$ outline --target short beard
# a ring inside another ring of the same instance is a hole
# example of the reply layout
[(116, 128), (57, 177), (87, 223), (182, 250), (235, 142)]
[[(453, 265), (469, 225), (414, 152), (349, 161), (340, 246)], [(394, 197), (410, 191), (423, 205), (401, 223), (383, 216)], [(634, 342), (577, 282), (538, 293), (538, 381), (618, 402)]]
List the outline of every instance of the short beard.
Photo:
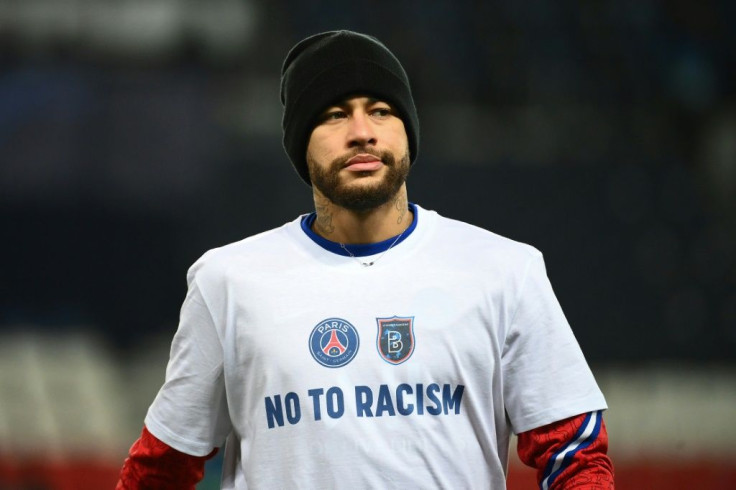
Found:
[[(356, 148), (348, 155), (335, 159), (325, 168), (318, 165), (308, 153), (307, 160), (312, 185), (333, 203), (341, 207), (352, 211), (363, 212), (377, 208), (392, 200), (408, 177), (410, 162), (408, 150), (397, 163), (393, 154), (388, 151), (367, 150), (366, 148)], [(367, 154), (377, 156), (387, 168), (384, 178), (379, 182), (372, 186), (360, 185), (354, 186), (340, 182), (340, 173), (349, 159), (358, 154)]]

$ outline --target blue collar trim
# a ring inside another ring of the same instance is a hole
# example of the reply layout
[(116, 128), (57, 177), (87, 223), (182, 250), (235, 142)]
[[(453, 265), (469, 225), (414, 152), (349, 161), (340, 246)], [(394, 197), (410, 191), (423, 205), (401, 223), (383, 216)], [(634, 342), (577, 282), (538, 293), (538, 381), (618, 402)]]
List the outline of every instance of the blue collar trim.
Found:
[[(393, 245), (397, 245), (402, 242), (415, 230), (418, 220), (418, 215), (416, 206), (412, 203), (407, 204), (413, 215), (413, 219), (411, 224), (394, 244), (398, 234), (383, 241), (375, 243), (346, 245), (346, 247), (354, 256), (359, 257), (374, 255), (386, 251)], [(336, 254), (343, 256), (351, 256), (348, 252), (342, 248), (338, 242), (334, 242), (324, 238), (312, 231), (312, 225), (316, 219), (316, 213), (313, 212), (301, 218), (301, 227), (304, 232), (311, 240), (324, 249)]]

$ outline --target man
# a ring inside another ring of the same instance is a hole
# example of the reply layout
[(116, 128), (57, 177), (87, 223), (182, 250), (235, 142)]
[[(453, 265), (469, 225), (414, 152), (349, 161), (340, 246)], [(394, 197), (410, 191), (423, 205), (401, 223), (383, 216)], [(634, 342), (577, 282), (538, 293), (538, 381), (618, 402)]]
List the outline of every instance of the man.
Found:
[(225, 443), (222, 488), (504, 488), (510, 435), (517, 432), (520, 458), (537, 469), (541, 488), (613, 489), (612, 471), (601, 412), (607, 407), (547, 280), (541, 254), (533, 248), (426, 210), (407, 200), (406, 177), (417, 155), (420, 130), (407, 76), (396, 57), (375, 38), (347, 31), (321, 33), (301, 41), (289, 52), (282, 69), (284, 147), (299, 175), (312, 187), (316, 211), (279, 228), (206, 253), (188, 272), (188, 289), (163, 386), (149, 410), (141, 438), (134, 444), (123, 468), (118, 488), (192, 488), (202, 478), (204, 461)]

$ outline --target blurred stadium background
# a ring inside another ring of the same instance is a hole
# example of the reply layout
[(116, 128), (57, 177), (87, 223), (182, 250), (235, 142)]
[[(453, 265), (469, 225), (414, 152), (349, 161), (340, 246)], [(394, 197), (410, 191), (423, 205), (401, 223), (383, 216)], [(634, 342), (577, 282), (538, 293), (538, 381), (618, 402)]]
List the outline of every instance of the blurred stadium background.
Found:
[[(736, 489), (736, 31), (736, 4), (725, 0), (687, 1), (393, 1), (353, 2), (253, 0), (0, 0), (0, 211), (2, 266), (0, 286), (0, 489), (111, 489), (128, 447), (138, 437), (144, 415), (163, 378), (170, 338), (175, 330), (188, 267), (205, 250), (283, 223), (311, 209), (310, 193), (291, 168), (280, 144), (279, 69), (287, 49), (303, 36), (323, 30), (349, 28), (377, 35), (401, 58), (412, 80), (422, 125), (422, 149), (410, 179), (410, 199), (446, 215), (474, 223), (543, 250), (553, 285), (611, 406), (606, 416), (619, 489)], [(513, 460), (509, 488), (533, 488), (532, 473)], [(218, 488), (217, 458), (199, 489)]]

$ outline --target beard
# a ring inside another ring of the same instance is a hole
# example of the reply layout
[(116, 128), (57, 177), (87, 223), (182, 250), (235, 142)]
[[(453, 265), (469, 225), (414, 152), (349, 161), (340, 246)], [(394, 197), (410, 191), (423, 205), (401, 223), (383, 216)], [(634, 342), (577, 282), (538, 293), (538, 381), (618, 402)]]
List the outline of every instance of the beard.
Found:
[[(356, 148), (350, 154), (335, 159), (326, 167), (320, 166), (308, 153), (306, 157), (312, 185), (333, 203), (348, 210), (361, 212), (374, 209), (389, 202), (397, 193), (408, 177), (410, 162), (408, 150), (398, 161), (390, 151), (369, 150), (365, 148)], [(366, 153), (378, 157), (386, 167), (384, 178), (372, 185), (353, 185), (349, 183), (341, 182), (340, 173), (351, 157), (362, 153)]]

